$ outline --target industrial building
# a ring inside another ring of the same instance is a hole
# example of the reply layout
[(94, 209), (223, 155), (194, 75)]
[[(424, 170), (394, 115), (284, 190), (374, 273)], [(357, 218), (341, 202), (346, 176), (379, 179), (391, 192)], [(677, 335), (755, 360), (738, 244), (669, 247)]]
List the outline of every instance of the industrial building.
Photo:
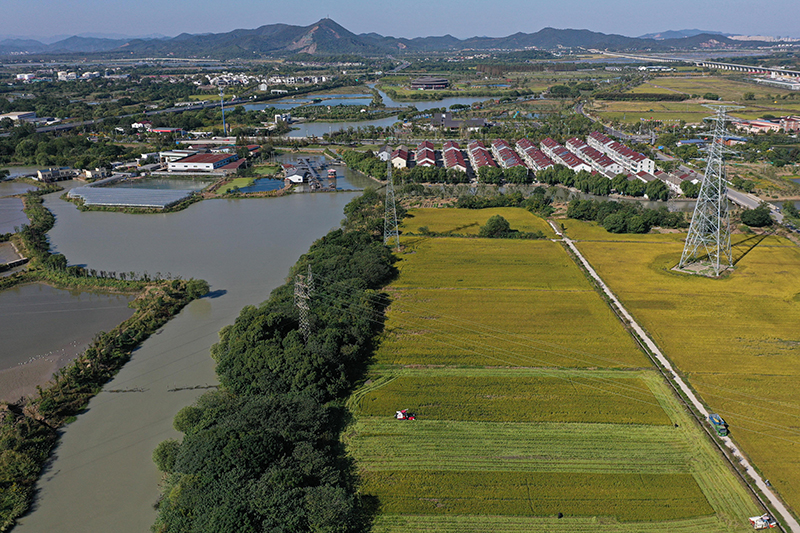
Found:
[(0, 120), (6, 118), (10, 119), (15, 122), (30, 122), (36, 119), (36, 112), (8, 112), (10, 113), (0, 114)]
[(171, 172), (181, 172), (194, 171), (209, 172), (225, 166), (238, 160), (238, 155), (234, 154), (215, 154), (206, 153), (191, 155), (175, 161), (168, 162), (168, 170)]

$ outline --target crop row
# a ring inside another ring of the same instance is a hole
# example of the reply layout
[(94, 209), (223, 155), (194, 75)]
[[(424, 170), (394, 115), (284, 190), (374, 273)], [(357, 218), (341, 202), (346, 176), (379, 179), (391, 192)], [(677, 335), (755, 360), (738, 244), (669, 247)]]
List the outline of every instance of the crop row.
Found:
[(388, 311), (388, 321), (382, 344), (376, 355), (377, 362), (394, 364), (451, 365), (489, 365), (493, 366), (637, 368), (650, 366), (613, 313), (593, 290), (577, 291), (535, 291), (432, 289), (403, 289), (394, 292), (394, 300)]
[(522, 208), (507, 208), (469, 209), (437, 209), (425, 208), (409, 210), (409, 216), (403, 222), (403, 228), (404, 232), (420, 233), (420, 228), (427, 227), (430, 232), (438, 234), (469, 235), (477, 236), (480, 226), (485, 225), (488, 219), (497, 214), (507, 219), (512, 228), (524, 232), (533, 232), (540, 231), (550, 237), (555, 237), (553, 230), (546, 221)]
[(671, 426), (636, 426), (611, 424), (511, 423), (464, 422), (418, 420), (412, 423), (401, 422), (387, 418), (359, 417), (348, 433), (347, 441), (360, 467), (367, 470), (426, 469), (488, 471), (526, 471), (618, 473), (689, 472), (692, 448), (682, 432)]
[(624, 523), (605, 517), (601, 518), (567, 517), (559, 519), (555, 516), (549, 517), (485, 516), (422, 515), (380, 515), (372, 528), (373, 533), (418, 533), (435, 531), (439, 533), (528, 533), (532, 531), (545, 531), (552, 533), (693, 533), (700, 531), (707, 533), (730, 533), (734, 531), (752, 531), (748, 528), (734, 528), (715, 517), (700, 517), (682, 520), (672, 520), (664, 522), (646, 522)]
[(366, 394), (360, 402), (358, 414), (369, 416), (390, 416), (400, 406), (413, 409), (422, 420), (460, 420), (494, 422), (577, 422), (670, 425), (670, 421), (644, 380), (634, 378), (622, 379), (612, 378), (576, 377), (561, 373), (550, 376), (493, 377), (489, 376), (401, 376)]
[(688, 474), (633, 474), (493, 472), (430, 471), (368, 471), (363, 474), (363, 492), (379, 497), (382, 514), (451, 514), (533, 516), (543, 516), (561, 513), (565, 516), (611, 516), (620, 521), (646, 521), (689, 518), (710, 515), (714, 512), (693, 477)]

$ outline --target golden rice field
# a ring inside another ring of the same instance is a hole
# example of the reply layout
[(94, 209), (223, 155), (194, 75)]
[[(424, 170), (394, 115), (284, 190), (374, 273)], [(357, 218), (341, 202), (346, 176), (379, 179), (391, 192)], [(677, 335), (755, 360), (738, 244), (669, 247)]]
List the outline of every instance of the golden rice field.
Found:
[(789, 90), (738, 81), (721, 76), (658, 76), (634, 88), (631, 92), (656, 93), (678, 93), (702, 95), (706, 93), (713, 93), (718, 95), (725, 101), (745, 102), (744, 93), (754, 93), (756, 100), (759, 104), (764, 103), (766, 94), (775, 95), (781, 95), (793, 94)]
[(368, 416), (381, 416), (393, 412), (393, 407), (399, 405), (411, 405), (422, 420), (434, 420), (513, 422), (572, 422), (671, 425), (670, 421), (645, 381), (634, 372), (610, 372), (606, 373), (546, 371), (529, 372), (519, 368), (515, 373), (463, 372), (445, 375), (432, 371), (389, 376), (377, 387), (364, 394), (360, 399), (358, 412)]
[(550, 238), (555, 237), (553, 230), (545, 220), (523, 209), (517, 208), (463, 209), (439, 209), (421, 208), (411, 210), (408, 218), (403, 220), (403, 231), (410, 233), (420, 233), (420, 227), (427, 227), (432, 233), (443, 234), (477, 235), (480, 229), (492, 215), (501, 215), (509, 221), (511, 228), (524, 232), (533, 232), (540, 231)]
[(612, 368), (647, 367), (649, 363), (609, 308), (597, 294), (560, 245), (547, 240), (527, 241), (490, 239), (420, 238), (408, 237), (414, 244), (407, 246), (397, 265), (402, 274), (389, 290), (393, 299), (383, 340), (376, 354), (376, 362), (385, 364), (604, 367)]
[[(487, 220), (491, 210), (462, 213), (445, 210), (414, 210), (406, 223), (397, 281), (388, 289), (392, 296), (385, 333), (365, 383), (347, 402), (355, 420), (342, 437), (361, 474), (363, 495), (375, 498), (380, 511), (372, 531), (514, 532), (521, 531), (747, 531), (747, 517), (759, 512), (753, 501), (614, 315), (558, 242), (446, 237), (430, 238), (408, 235), (408, 224), (443, 232)], [(419, 415), (414, 422), (393, 420), (394, 411), (406, 408)], [(514, 225), (530, 214), (510, 212), (502, 214)]]
[(614, 292), (682, 372), (712, 410), (720, 413), (730, 425), (732, 436), (795, 512), (800, 509), (800, 400), (796, 388), (800, 374), (800, 248), (786, 239), (735, 236), (734, 257), (738, 261), (734, 272), (723, 279), (712, 279), (675, 273), (670, 270), (680, 258), (681, 242), (580, 242), (577, 246)]

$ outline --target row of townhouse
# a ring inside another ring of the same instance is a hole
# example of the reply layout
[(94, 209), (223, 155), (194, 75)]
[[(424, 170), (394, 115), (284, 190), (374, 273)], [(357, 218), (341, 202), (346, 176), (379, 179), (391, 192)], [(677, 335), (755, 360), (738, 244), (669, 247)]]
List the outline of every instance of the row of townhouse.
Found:
[(586, 162), (596, 171), (610, 178), (624, 172), (622, 165), (616, 162), (606, 155), (598, 150), (590, 146), (579, 138), (569, 138), (565, 144), (566, 148)]
[(516, 152), (511, 147), (507, 141), (501, 139), (497, 139), (491, 142), (491, 149), (492, 153), (502, 168), (510, 168), (518, 166), (525, 166), (522, 160)]
[(567, 148), (548, 137), (540, 143), (541, 150), (556, 163), (563, 165), (575, 172), (585, 171), (592, 172), (592, 166), (587, 163), (567, 149)]
[(592, 132), (587, 139), (588, 145), (602, 153), (621, 165), (625, 171), (635, 174), (642, 171), (652, 174), (655, 172), (655, 164), (653, 160), (640, 153), (639, 153), (599, 132)]
[(490, 153), (485, 147), (483, 143), (479, 141), (473, 141), (468, 144), (467, 150), (469, 159), (472, 165), (473, 170), (476, 172), (481, 168), (487, 166), (497, 167), (497, 165)]
[(422, 141), (417, 147), (415, 155), (415, 162), (416, 166), (436, 166), (436, 161), (434, 145), (431, 141)]
[(445, 168), (449, 169), (453, 168), (462, 172), (467, 172), (467, 165), (459, 145), (453, 141), (449, 141), (443, 144), (442, 157)]
[(523, 158), (527, 166), (534, 171), (539, 171), (554, 166), (552, 160), (534, 145), (530, 140), (524, 138), (516, 141), (516, 147), (517, 151)]

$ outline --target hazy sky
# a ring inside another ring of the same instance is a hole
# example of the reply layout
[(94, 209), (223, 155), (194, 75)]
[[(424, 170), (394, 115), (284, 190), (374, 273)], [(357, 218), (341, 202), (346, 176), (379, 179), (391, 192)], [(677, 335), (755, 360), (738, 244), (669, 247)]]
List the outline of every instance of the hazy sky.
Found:
[(0, 0), (0, 35), (22, 35), (41, 36), (88, 33), (114, 33), (132, 35), (221, 32), (276, 23), (307, 25), (328, 16), (354, 33), (374, 32), (399, 37), (409, 37), (451, 34), (460, 38), (475, 36), (503, 36), (518, 32), (530, 33), (546, 27), (585, 29), (633, 36), (672, 29), (694, 28), (744, 34), (800, 37), (798, 0), (444, 0), (424, 1), (351, 0), (345, 1), (297, 0), (17, 0)]

